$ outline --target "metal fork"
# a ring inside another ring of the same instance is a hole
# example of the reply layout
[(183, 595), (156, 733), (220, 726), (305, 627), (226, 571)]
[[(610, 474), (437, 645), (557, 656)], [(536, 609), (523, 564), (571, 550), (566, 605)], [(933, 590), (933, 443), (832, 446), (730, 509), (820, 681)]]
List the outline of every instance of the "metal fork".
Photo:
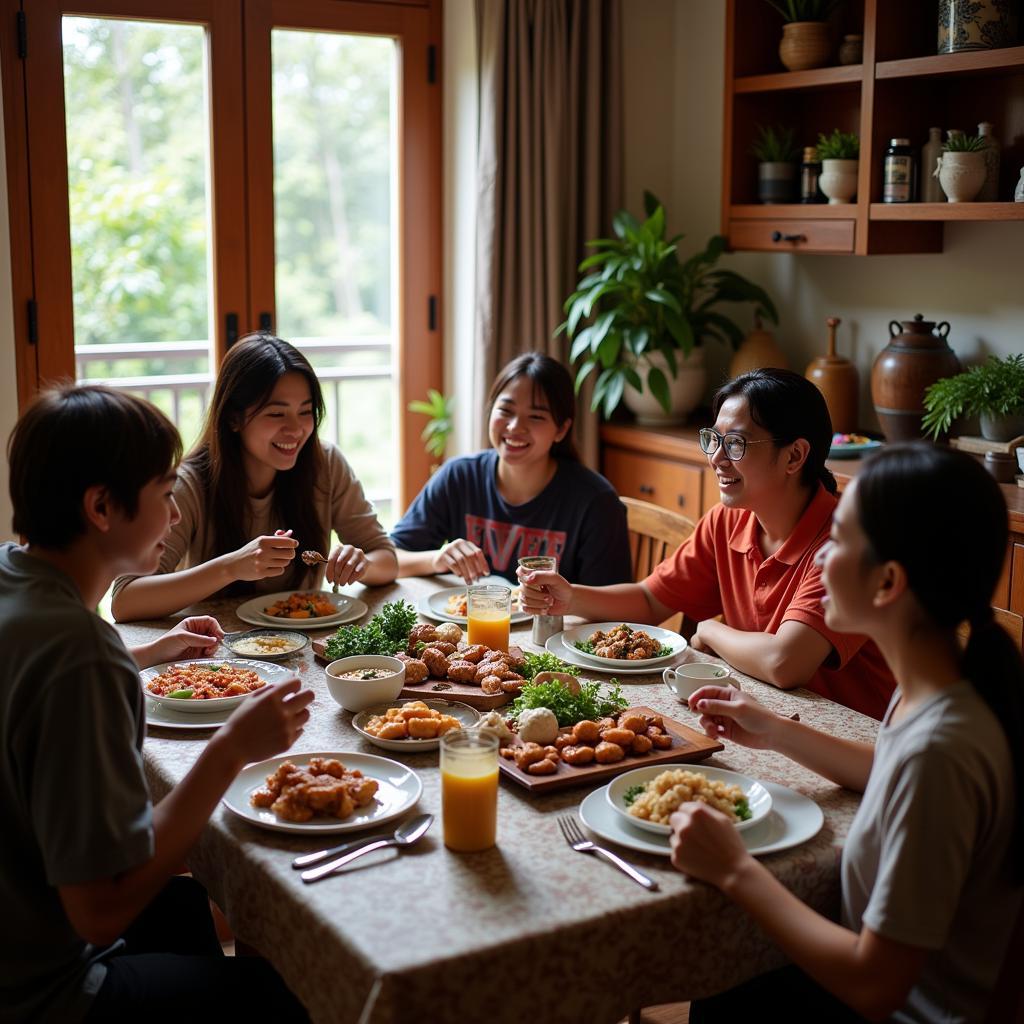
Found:
[(617, 867), (635, 881), (650, 891), (659, 891), (658, 883), (624, 860), (614, 853), (586, 839), (574, 817), (567, 815), (559, 816), (557, 821), (563, 836), (572, 849), (578, 852), (594, 853), (602, 857)]

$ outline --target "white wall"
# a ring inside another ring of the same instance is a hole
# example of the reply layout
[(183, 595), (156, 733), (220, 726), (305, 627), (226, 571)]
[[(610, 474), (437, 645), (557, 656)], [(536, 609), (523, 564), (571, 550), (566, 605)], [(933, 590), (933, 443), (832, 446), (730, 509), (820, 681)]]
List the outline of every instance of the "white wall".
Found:
[[(1005, 224), (948, 223), (943, 254), (857, 257), (780, 254), (737, 254), (726, 258), (726, 264), (768, 288), (780, 311), (781, 326), (776, 333), (794, 369), (802, 372), (813, 357), (825, 353), (827, 316), (842, 317), (838, 338), (840, 353), (854, 359), (861, 373), (861, 423), (866, 429), (878, 425), (870, 401), (869, 380), (871, 364), (888, 340), (887, 322), (923, 313), (927, 319), (951, 322), (950, 343), (962, 360), (972, 362), (989, 353), (1004, 355), (1024, 350), (1024, 222)], [(720, 230), (724, 52), (724, 3), (697, 4), (692, 0), (623, 0), (626, 143), (625, 172), (626, 202), (634, 212), (642, 212), (642, 190), (652, 190), (665, 202), (671, 231), (685, 231), (690, 252)], [(730, 354), (720, 350), (708, 352), (712, 388), (721, 378)]]
[[(5, 448), (7, 438), (17, 419), (17, 398), (13, 308), (11, 288), (11, 264), (5, 148), (0, 144), (0, 438)], [(4, 456), (0, 461), (0, 540), (14, 539), (11, 527), (12, 511), (9, 498), (7, 460)], [(0, 137), (2, 137), (2, 102), (0, 102)]]

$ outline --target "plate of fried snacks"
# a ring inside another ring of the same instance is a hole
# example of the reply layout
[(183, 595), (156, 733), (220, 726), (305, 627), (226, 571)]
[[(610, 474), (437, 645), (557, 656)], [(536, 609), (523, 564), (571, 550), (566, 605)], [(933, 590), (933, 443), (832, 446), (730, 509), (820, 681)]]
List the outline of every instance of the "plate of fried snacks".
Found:
[(230, 811), (254, 825), (276, 831), (313, 834), (354, 831), (382, 824), (402, 815), (416, 804), (422, 792), (422, 782), (416, 773), (398, 762), (375, 755), (352, 752), (293, 752), (246, 766), (228, 788), (222, 802)]
[(334, 627), (360, 619), (369, 610), (365, 603), (350, 596), (323, 591), (288, 591), (260, 595), (245, 602), (235, 611), (239, 619), (252, 625), (265, 627), (269, 624), (281, 625), (290, 630), (320, 629)]
[(269, 628), (260, 628), (226, 635), (222, 643), (237, 656), (266, 660), (278, 660), (289, 657), (305, 649), (310, 643), (309, 637), (301, 632)]
[(696, 768), (646, 766), (618, 776), (607, 787), (606, 796), (611, 807), (635, 826), (647, 831), (666, 836), (670, 834), (669, 818), (682, 804), (693, 801), (703, 802), (727, 815), (739, 831), (746, 830), (764, 819), (772, 809), (772, 797), (760, 782), (735, 772), (708, 766)]
[[(450, 621), (466, 624), (468, 620), (467, 615), (467, 586), (442, 589), (434, 593), (421, 602), (419, 611), (427, 617), (439, 621)], [(494, 585), (507, 587), (512, 593), (512, 606), (511, 623), (515, 624), (529, 621), (532, 617), (518, 609), (518, 601), (521, 589), (502, 577), (493, 576), (480, 579), (477, 585)]]
[[(824, 816), (818, 804), (802, 794), (776, 783), (766, 782), (764, 786), (772, 798), (772, 809), (762, 820), (738, 835), (748, 852), (757, 857), (786, 850), (811, 840), (822, 828)], [(631, 850), (666, 857), (671, 856), (670, 835), (652, 833), (636, 827), (631, 818), (618, 812), (607, 799), (607, 787), (602, 787), (589, 794), (579, 806), (580, 817), (587, 829), (596, 836)]]
[(140, 675), (145, 696), (155, 703), (175, 712), (204, 714), (233, 709), (247, 697), (268, 684), (288, 677), (291, 673), (283, 667), (242, 659), (199, 659), (192, 661), (164, 664), (141, 670)]
[(680, 654), (688, 646), (685, 638), (671, 631), (655, 626), (625, 623), (604, 622), (588, 624), (564, 631), (562, 641), (565, 646), (571, 648), (588, 663), (615, 668), (635, 668), (658, 665)]
[[(621, 661), (586, 655), (566, 639), (566, 630), (552, 635), (545, 641), (545, 650), (567, 664), (583, 670), (587, 673), (607, 673), (625, 682), (623, 677), (636, 676), (652, 676), (661, 672), (665, 667), (679, 664), (684, 656), (685, 648), (685, 639), (680, 637), (684, 644), (683, 651), (673, 657), (654, 662), (644, 661)], [(594, 624), (583, 628), (592, 633), (598, 624)], [(652, 627), (639, 627), (649, 632)]]
[(352, 722), (354, 728), (373, 744), (387, 750), (414, 753), (434, 750), (439, 747), (440, 736), (448, 731), (473, 727), (480, 720), (480, 712), (464, 703), (439, 699), (424, 700), (397, 701), (372, 707), (356, 714)]

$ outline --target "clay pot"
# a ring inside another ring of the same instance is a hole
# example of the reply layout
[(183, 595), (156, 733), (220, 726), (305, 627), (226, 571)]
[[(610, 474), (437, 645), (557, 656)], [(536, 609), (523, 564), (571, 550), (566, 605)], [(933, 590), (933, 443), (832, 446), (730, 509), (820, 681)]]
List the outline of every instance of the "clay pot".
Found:
[(734, 378), (750, 371), (767, 367), (771, 367), (788, 369), (788, 362), (785, 355), (779, 347), (773, 334), (762, 327), (760, 317), (755, 317), (755, 327), (746, 336), (740, 346), (733, 355), (729, 365), (729, 377)]
[(779, 54), (781, 62), (789, 71), (798, 71), (822, 67), (828, 64), (832, 51), (827, 22), (792, 22), (783, 25), (783, 37), (779, 46)]
[(798, 188), (798, 167), (795, 163), (779, 162), (763, 162), (758, 164), (758, 197), (761, 203), (791, 203), (796, 201)]
[(936, 174), (949, 203), (973, 201), (978, 195), (985, 183), (987, 174), (984, 151), (966, 152), (943, 152), (939, 159)]
[(627, 386), (623, 393), (623, 403), (635, 414), (638, 424), (657, 426), (679, 424), (685, 422), (687, 415), (700, 404), (707, 386), (707, 374), (704, 348), (699, 346), (691, 350), (690, 355), (684, 358), (681, 352), (676, 352), (677, 374), (674, 378), (664, 357), (658, 350), (645, 354), (638, 370), (646, 382), (646, 362), (663, 370), (668, 384), (671, 412), (667, 414), (654, 396), (646, 389), (640, 393)]
[(823, 159), (822, 164), (822, 172), (819, 178), (819, 186), (831, 205), (848, 203), (856, 196), (859, 160), (853, 159)]
[(824, 397), (831, 417), (833, 432), (854, 433), (857, 426), (859, 401), (859, 376), (855, 364), (836, 354), (836, 329), (842, 320), (833, 317), (826, 321), (829, 332), (827, 355), (812, 360), (805, 373), (806, 378), (816, 385)]
[(914, 440), (922, 437), (921, 420), (924, 413), (923, 399), (926, 388), (941, 378), (952, 376), (960, 372), (960, 362), (947, 343), (949, 324), (925, 321), (922, 314), (917, 314), (912, 321), (889, 322), (890, 341), (876, 359), (872, 369), (871, 382), (872, 400), (884, 434), (889, 442)]
[(1024, 414), (995, 415), (987, 413), (980, 413), (979, 422), (982, 438), (998, 442), (1009, 442), (1024, 434)]
[(859, 34), (845, 35), (838, 51), (838, 57), (840, 65), (854, 65), (862, 63), (863, 57), (863, 36)]

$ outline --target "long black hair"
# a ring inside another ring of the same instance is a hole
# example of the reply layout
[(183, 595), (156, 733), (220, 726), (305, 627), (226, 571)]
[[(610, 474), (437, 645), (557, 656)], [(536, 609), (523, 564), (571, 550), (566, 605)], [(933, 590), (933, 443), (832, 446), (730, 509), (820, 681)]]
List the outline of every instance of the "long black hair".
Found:
[[(874, 560), (898, 562), (905, 570), (910, 590), (935, 626), (952, 634), (965, 620), (971, 627), (960, 670), (991, 709), (1006, 734), (1013, 765), (1016, 806), (1011, 845), (1011, 868), (1018, 877), (1024, 877), (1024, 661), (1012, 638), (995, 622), (990, 602), (1004, 562), (1008, 535), (1007, 506), (997, 483), (981, 464), (969, 455), (920, 442), (890, 446), (868, 461), (856, 479), (856, 510)], [(970, 555), (941, 557), (938, 552), (949, 551), (950, 539), (961, 534), (967, 521), (971, 523)]]
[[(325, 476), (323, 454), (316, 433), (325, 415), (325, 405), (317, 375), (305, 356), (287, 342), (266, 332), (246, 336), (229, 349), (219, 370), (203, 433), (184, 463), (196, 471), (205, 488), (207, 513), (213, 526), (214, 556), (236, 550), (252, 539), (245, 530), (247, 484), (239, 429), (267, 403), (279, 379), (291, 371), (301, 374), (309, 384), (315, 431), (303, 446), (292, 469), (278, 473), (274, 481), (272, 505), (274, 520), (291, 528), (301, 547), (325, 551), (329, 536), (327, 523), (321, 523), (316, 512), (315, 493)], [(282, 589), (308, 585), (317, 574), (296, 558), (289, 570), (281, 577)], [(237, 583), (227, 588), (226, 593), (240, 593), (253, 589), (251, 584)]]
[[(498, 373), (492, 385), (488, 398), (487, 415), (504, 389), (519, 377), (526, 377), (532, 384), (534, 397), (539, 393), (543, 395), (556, 427), (561, 428), (566, 422), (575, 418), (575, 395), (572, 377), (566, 367), (555, 359), (541, 352), (527, 352), (513, 359)], [(551, 456), (578, 461), (579, 457), (573, 438), (573, 430), (571, 426), (564, 438), (552, 444)]]
[(723, 403), (732, 396), (746, 397), (753, 421), (767, 430), (773, 436), (777, 449), (786, 446), (801, 438), (807, 440), (810, 448), (801, 472), (801, 483), (812, 489), (819, 483), (831, 494), (837, 493), (837, 481), (824, 464), (830, 451), (833, 430), (829, 412), (823, 396), (816, 386), (805, 378), (791, 371), (777, 368), (762, 368), (741, 375), (728, 381), (718, 389), (713, 398), (713, 414), (716, 419)]

